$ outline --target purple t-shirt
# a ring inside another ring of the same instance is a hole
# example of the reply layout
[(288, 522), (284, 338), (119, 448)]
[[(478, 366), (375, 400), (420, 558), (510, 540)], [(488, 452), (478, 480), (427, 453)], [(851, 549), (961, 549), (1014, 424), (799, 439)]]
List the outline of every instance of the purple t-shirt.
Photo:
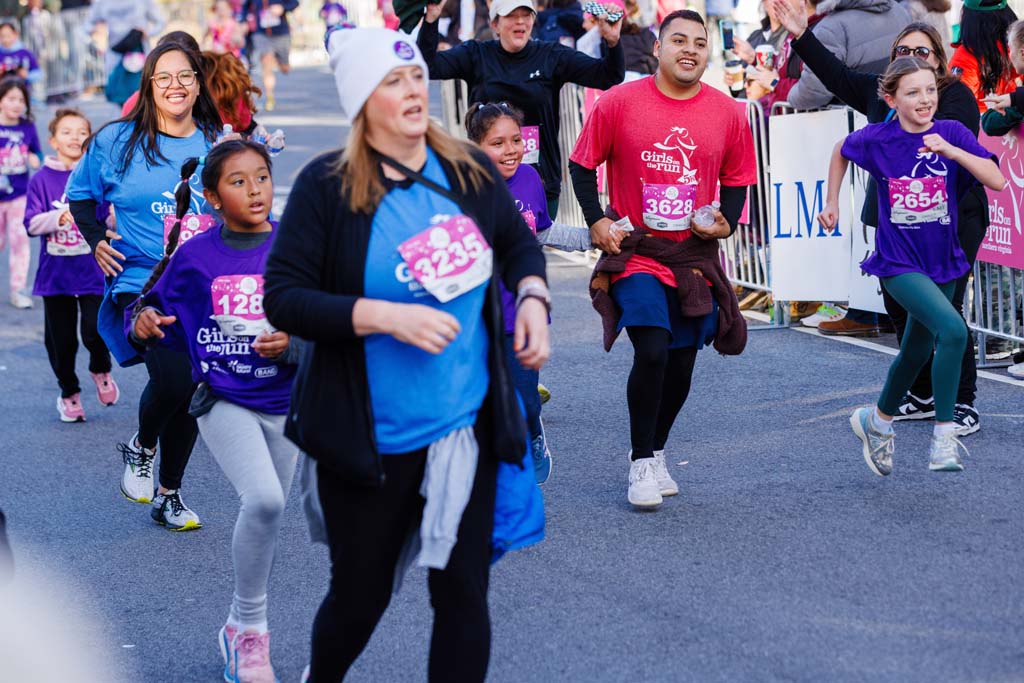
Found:
[[(260, 357), (250, 346), (257, 335), (271, 328), (263, 310), (263, 274), (273, 237), (250, 249), (236, 250), (224, 244), (219, 225), (193, 237), (176, 250), (163, 274), (151, 291), (144, 296), (144, 304), (179, 318), (173, 325), (163, 328), (165, 336), (161, 343), (174, 349), (187, 352), (192, 363), (194, 380), (207, 383), (214, 396), (254, 411), (270, 414), (286, 414), (288, 407), (291, 386), (297, 366)], [(130, 334), (131, 309), (126, 314), (126, 334)]]
[[(532, 167), (522, 163), (514, 175), (507, 180), (507, 186), (515, 201), (516, 205), (524, 219), (534, 232), (542, 231), (550, 227), (552, 223), (547, 211), (547, 202), (543, 183), (537, 171)], [(503, 283), (499, 283), (501, 292), (506, 334), (514, 333), (515, 313), (515, 296), (506, 289)]]
[[(73, 222), (60, 227), (57, 231), (39, 236), (42, 241), (33, 292), (37, 296), (57, 296), (102, 295), (104, 291), (104, 276), (80, 232)], [(68, 209), (65, 190), (71, 170), (59, 170), (45, 165), (31, 179), (28, 184), (24, 222), (27, 227), (36, 216), (52, 212), (62, 213)], [(97, 218), (104, 223), (109, 213), (109, 206), (104, 204), (97, 207)]]
[(23, 47), (18, 47), (9, 51), (0, 47), (0, 76), (9, 72), (15, 72), (20, 69), (24, 69), (29, 72), (35, 71), (39, 69), (38, 63), (33, 53)]
[(38, 135), (34, 123), (22, 119), (17, 125), (0, 125), (0, 175), (7, 177), (7, 182), (0, 181), (0, 201), (8, 201), (25, 195), (29, 178), (29, 154), (39, 155), (41, 151)]
[(875, 253), (860, 265), (865, 272), (880, 277), (890, 277), (910, 272), (923, 273), (939, 284), (958, 279), (969, 270), (969, 264), (959, 244), (956, 225), (959, 198), (974, 182), (973, 177), (958, 164), (933, 153), (921, 153), (923, 135), (935, 133), (951, 144), (977, 156), (992, 157), (963, 124), (953, 120), (936, 120), (930, 129), (921, 133), (907, 133), (895, 120), (870, 125), (848, 136), (842, 146), (842, 155), (871, 174), (878, 184), (879, 219)]

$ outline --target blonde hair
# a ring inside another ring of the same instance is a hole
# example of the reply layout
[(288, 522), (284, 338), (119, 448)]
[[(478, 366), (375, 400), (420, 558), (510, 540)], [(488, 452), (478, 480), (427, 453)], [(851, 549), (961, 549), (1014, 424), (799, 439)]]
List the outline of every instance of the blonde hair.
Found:
[(1007, 31), (1007, 44), (1010, 49), (1019, 49), (1024, 47), (1024, 20), (1019, 20), (1010, 25)]
[[(347, 145), (340, 156), (334, 170), (342, 177), (342, 197), (354, 212), (372, 214), (388, 191), (380, 177), (379, 162), (366, 137), (366, 121), (365, 110), (360, 112), (352, 123)], [(474, 192), (479, 192), (485, 183), (492, 180), (491, 174), (470, 152), (473, 146), (450, 135), (434, 122), (430, 121), (426, 134), (426, 143), (439, 158), (447, 160), (453, 167), (458, 188), (452, 188), (455, 192), (466, 193), (471, 186)]]
[(878, 86), (878, 96), (883, 99), (886, 95), (892, 97), (896, 94), (899, 84), (903, 77), (919, 71), (928, 71), (938, 78), (934, 69), (926, 62), (918, 57), (907, 56), (894, 59), (879, 79)]

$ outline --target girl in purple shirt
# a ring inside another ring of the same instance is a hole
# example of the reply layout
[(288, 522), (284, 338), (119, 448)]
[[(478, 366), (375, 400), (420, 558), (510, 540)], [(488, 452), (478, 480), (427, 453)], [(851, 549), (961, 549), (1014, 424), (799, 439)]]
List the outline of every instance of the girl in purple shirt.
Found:
[(207, 156), (201, 177), (207, 202), (223, 217), (223, 224), (194, 236), (175, 250), (179, 237), (187, 234), (181, 220), (191, 203), (189, 180), (200, 162), (192, 158), (182, 167), (182, 181), (176, 192), (178, 219), (168, 238), (168, 252), (174, 252), (159, 263), (125, 323), (134, 344), (163, 344), (188, 353), (198, 385), (190, 410), (211, 453), (239, 494), (241, 506), (232, 541), (236, 585), (227, 621), (218, 635), (228, 681), (275, 681), (269, 655), (269, 632), (267, 622), (267, 588), (277, 537), (299, 449), (284, 436), (284, 427), (299, 351), (290, 336), (269, 326), (263, 308), (263, 273), (275, 226), (268, 219), (273, 196), (270, 159), (263, 145), (236, 139), (213, 147)]
[(30, 169), (38, 169), (41, 163), (41, 150), (37, 133), (32, 118), (27, 87), (23, 80), (12, 76), (0, 80), (0, 251), (8, 239), (10, 243), (10, 301), (13, 306), (20, 309), (32, 308), (33, 304), (31, 297), (24, 291), (26, 285), (30, 262), (30, 244), (24, 225), (26, 194)]
[(967, 450), (955, 437), (954, 406), (967, 334), (966, 324), (951, 303), (957, 279), (970, 269), (956, 236), (957, 200), (976, 180), (993, 190), (1002, 190), (1006, 182), (994, 160), (962, 123), (952, 120), (933, 120), (938, 98), (935, 71), (925, 62), (913, 56), (894, 59), (879, 82), (880, 93), (895, 112), (895, 118), (857, 130), (835, 146), (829, 171), (828, 198), (818, 221), (831, 231), (838, 223), (840, 186), (850, 160), (870, 173), (878, 183), (879, 220), (875, 253), (861, 264), (864, 271), (879, 277), (888, 291), (908, 312), (906, 331), (876, 407), (860, 407), (850, 418), (852, 429), (862, 442), (862, 454), (871, 471), (883, 477), (891, 473), (894, 445), (892, 421), (907, 391), (935, 348), (932, 370), (936, 423), (931, 441), (929, 468), (933, 471), (961, 471), (963, 467), (959, 449)]
[[(42, 243), (33, 291), (34, 295), (43, 297), (44, 311), (45, 344), (50, 362), (61, 390), (56, 405), (62, 422), (77, 422), (85, 420), (75, 368), (79, 325), (82, 341), (89, 353), (89, 370), (96, 386), (99, 403), (108, 406), (116, 404), (120, 390), (111, 375), (112, 364), (108, 349), (97, 329), (97, 315), (104, 288), (104, 276), (70, 213), (66, 196), (67, 180), (83, 153), (83, 144), (91, 133), (90, 122), (79, 110), (59, 108), (49, 126), (50, 144), (56, 151), (56, 156), (46, 158), (43, 166), (28, 183), (24, 221), (29, 235), (39, 235)], [(109, 215), (108, 206), (97, 207), (97, 219), (106, 220)]]

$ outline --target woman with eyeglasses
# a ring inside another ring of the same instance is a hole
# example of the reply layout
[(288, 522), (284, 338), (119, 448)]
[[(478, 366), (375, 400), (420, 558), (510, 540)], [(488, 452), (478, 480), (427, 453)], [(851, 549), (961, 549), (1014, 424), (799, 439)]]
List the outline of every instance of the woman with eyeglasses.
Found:
[[(73, 217), (108, 280), (97, 323), (101, 334), (120, 365), (130, 365), (141, 361), (124, 336), (124, 312), (138, 297), (151, 272), (165, 252), (165, 238), (175, 219), (174, 191), (179, 181), (181, 164), (189, 157), (204, 157), (221, 127), (219, 112), (205, 89), (200, 55), (188, 46), (172, 42), (159, 45), (149, 54), (143, 67), (139, 102), (130, 113), (100, 128), (87, 142), (87, 150), (67, 183), (67, 195)], [(144, 356), (150, 379), (140, 399), (138, 432), (118, 447), (125, 465), (120, 491), (130, 501), (151, 505), (151, 518), (175, 532), (200, 528), (199, 517), (183, 504), (180, 493), (181, 480), (198, 433), (196, 422), (187, 412), (194, 387), (188, 355), (156, 346)], [(194, 200), (187, 218), (197, 231), (212, 224), (197, 176), (192, 177)], [(96, 206), (101, 203), (110, 203), (116, 217), (116, 233), (96, 220)], [(159, 444), (159, 481), (153, 482), (153, 464)]]
[[(792, 47), (829, 90), (852, 108), (866, 115), (870, 124), (884, 121), (895, 115), (878, 92), (880, 74), (859, 73), (849, 68), (818, 41), (799, 13), (791, 11), (787, 0), (772, 0), (781, 22), (794, 36)], [(938, 102), (934, 118), (940, 120), (957, 120), (977, 136), (980, 125), (980, 117), (974, 95), (967, 86), (949, 72), (942, 38), (933, 26), (920, 22), (908, 24), (899, 34), (892, 45), (891, 58), (914, 56), (928, 63), (937, 72)], [(989, 224), (987, 195), (980, 184), (974, 183), (958, 201), (957, 237), (972, 269)], [(980, 428), (979, 415), (975, 407), (977, 375), (973, 344), (967, 344), (964, 352), (954, 414), (957, 437), (975, 433)], [(930, 361), (921, 371), (901, 405), (895, 420), (933, 419), (935, 412)], [(907, 322), (907, 313), (882, 287), (885, 307), (897, 330), (897, 338), (902, 340)], [(878, 226), (878, 204), (870, 199), (877, 196), (874, 179), (869, 179), (861, 219), (865, 225)], [(962, 313), (969, 272), (957, 282), (953, 304)]]

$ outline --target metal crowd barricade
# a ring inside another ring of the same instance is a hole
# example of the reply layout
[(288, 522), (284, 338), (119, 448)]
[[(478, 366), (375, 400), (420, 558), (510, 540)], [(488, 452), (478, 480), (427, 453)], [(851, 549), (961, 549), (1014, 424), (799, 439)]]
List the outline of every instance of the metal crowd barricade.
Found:
[(1024, 281), (1024, 271), (985, 262), (977, 261), (974, 267), (964, 302), (964, 313), (970, 329), (978, 333), (978, 366), (985, 367), (1005, 365), (1006, 361), (990, 362), (987, 356), (987, 342), (989, 337), (1004, 339), (1024, 345)]
[(768, 142), (766, 118), (762, 106), (757, 101), (739, 100), (745, 102), (748, 122), (753, 136), (758, 169), (757, 185), (753, 186), (748, 196), (748, 221), (738, 225), (734, 234), (721, 243), (726, 273), (733, 284), (759, 291), (770, 292), (768, 205), (770, 183), (768, 173)]
[(27, 48), (35, 54), (43, 74), (43, 80), (36, 85), (46, 96), (77, 93), (89, 87), (106, 85), (106, 77), (103, 57), (86, 32), (85, 26), (89, 8), (83, 7), (78, 9), (41, 13), (37, 16), (27, 15), (22, 22), (22, 39)]

